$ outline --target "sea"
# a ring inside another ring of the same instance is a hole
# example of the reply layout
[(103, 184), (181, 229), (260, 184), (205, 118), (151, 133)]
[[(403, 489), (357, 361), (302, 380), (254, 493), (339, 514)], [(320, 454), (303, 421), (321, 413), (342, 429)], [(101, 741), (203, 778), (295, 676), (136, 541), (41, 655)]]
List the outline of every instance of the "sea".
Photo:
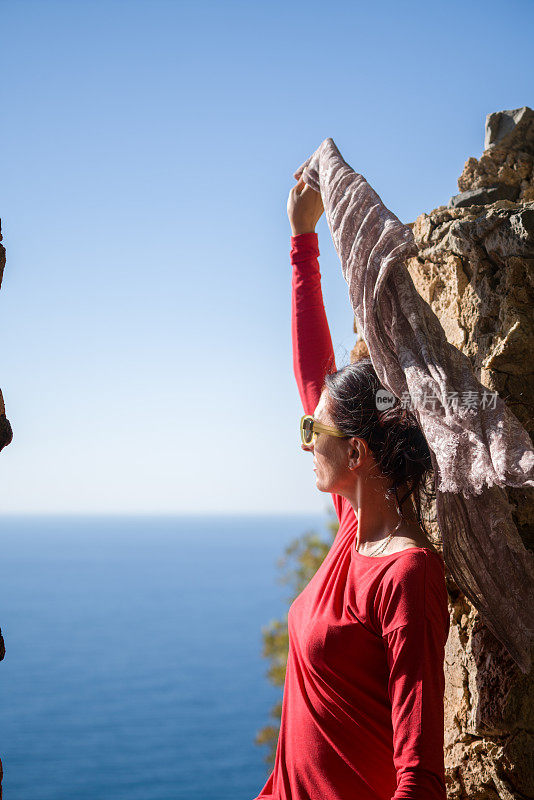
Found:
[(255, 733), (269, 722), (269, 710), (282, 694), (266, 680), (267, 660), (262, 657), (262, 627), (287, 613), (289, 588), (279, 583), (277, 561), (290, 541), (311, 529), (326, 537), (326, 515), (221, 517), (50, 517), (0, 517), (0, 623), (6, 646), (5, 659), (0, 662), (0, 754), (4, 771), (4, 800), (252, 800), (262, 788), (270, 771), (264, 761), (265, 749), (254, 744)]

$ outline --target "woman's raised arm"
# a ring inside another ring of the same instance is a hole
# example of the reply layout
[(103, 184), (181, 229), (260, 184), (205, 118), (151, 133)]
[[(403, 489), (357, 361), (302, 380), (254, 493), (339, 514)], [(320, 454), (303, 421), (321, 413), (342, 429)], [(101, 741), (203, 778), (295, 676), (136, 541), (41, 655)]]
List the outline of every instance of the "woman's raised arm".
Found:
[[(294, 372), (305, 414), (312, 414), (319, 401), (326, 374), (336, 369), (334, 353), (322, 296), (318, 241), (315, 226), (323, 211), (321, 195), (300, 181), (290, 191), (287, 207), (292, 233), (291, 239), (292, 289), (292, 339)], [(343, 508), (348, 503), (339, 495), (331, 494), (337, 517), (341, 519)]]
[(290, 191), (287, 208), (292, 234), (291, 238), (292, 290), (292, 318), (291, 322), (294, 372), (305, 413), (312, 414), (319, 400), (326, 373), (335, 369), (334, 353), (323, 301), (318, 257), (319, 253), (318, 239), (314, 229), (323, 211), (321, 195), (300, 181)]

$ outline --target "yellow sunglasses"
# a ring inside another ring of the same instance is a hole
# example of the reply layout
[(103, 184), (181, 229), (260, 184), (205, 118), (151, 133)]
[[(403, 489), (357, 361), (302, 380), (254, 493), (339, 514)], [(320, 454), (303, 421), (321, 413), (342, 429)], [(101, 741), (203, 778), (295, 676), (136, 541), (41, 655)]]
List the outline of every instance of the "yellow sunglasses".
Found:
[(302, 443), (306, 445), (312, 444), (319, 433), (326, 433), (326, 434), (342, 438), (346, 438), (346, 435), (335, 428), (321, 424), (310, 415), (305, 415), (301, 418), (300, 425), (300, 431)]

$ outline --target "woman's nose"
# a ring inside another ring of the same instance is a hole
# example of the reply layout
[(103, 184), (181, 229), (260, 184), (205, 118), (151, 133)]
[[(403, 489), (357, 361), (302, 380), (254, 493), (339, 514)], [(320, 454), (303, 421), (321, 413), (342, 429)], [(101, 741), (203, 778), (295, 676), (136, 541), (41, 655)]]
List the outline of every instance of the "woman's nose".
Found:
[(307, 445), (303, 443), (301, 445), (302, 450), (306, 451), (307, 452), (313, 452), (313, 445)]

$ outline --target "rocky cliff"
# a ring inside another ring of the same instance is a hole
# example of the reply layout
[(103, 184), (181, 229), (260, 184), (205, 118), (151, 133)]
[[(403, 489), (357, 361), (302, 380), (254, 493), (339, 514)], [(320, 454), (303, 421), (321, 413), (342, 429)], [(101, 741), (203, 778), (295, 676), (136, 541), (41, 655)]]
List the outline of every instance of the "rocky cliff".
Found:
[[(407, 263), (416, 287), (438, 316), (450, 342), (469, 356), (479, 380), (492, 391), (497, 391), (533, 437), (534, 401), (534, 317), (534, 112), (528, 107), (491, 114), (487, 117), (483, 155), (479, 159), (469, 158), (458, 181), (459, 192), (445, 205), (419, 216), (412, 227), (420, 251)], [(523, 675), (448, 574), (451, 626), (446, 652), (445, 755), (449, 800), (523, 800), (534, 795), (534, 675)], [(525, 546), (534, 550), (534, 496), (530, 490), (506, 490), (514, 511), (514, 519)], [(436, 518), (431, 507), (428, 512), (438, 545)], [(361, 340), (352, 353), (356, 359), (366, 351)]]
[[(11, 426), (6, 417), (2, 392), (0, 389), (0, 450), (12, 441), (13, 436)], [(5, 264), (6, 262), (6, 254), (4, 246), (2, 245), (1, 220), (0, 221), (0, 287), (1, 287)], [(3, 643), (2, 643), (0, 634), (0, 659), (3, 657), (2, 650)]]

